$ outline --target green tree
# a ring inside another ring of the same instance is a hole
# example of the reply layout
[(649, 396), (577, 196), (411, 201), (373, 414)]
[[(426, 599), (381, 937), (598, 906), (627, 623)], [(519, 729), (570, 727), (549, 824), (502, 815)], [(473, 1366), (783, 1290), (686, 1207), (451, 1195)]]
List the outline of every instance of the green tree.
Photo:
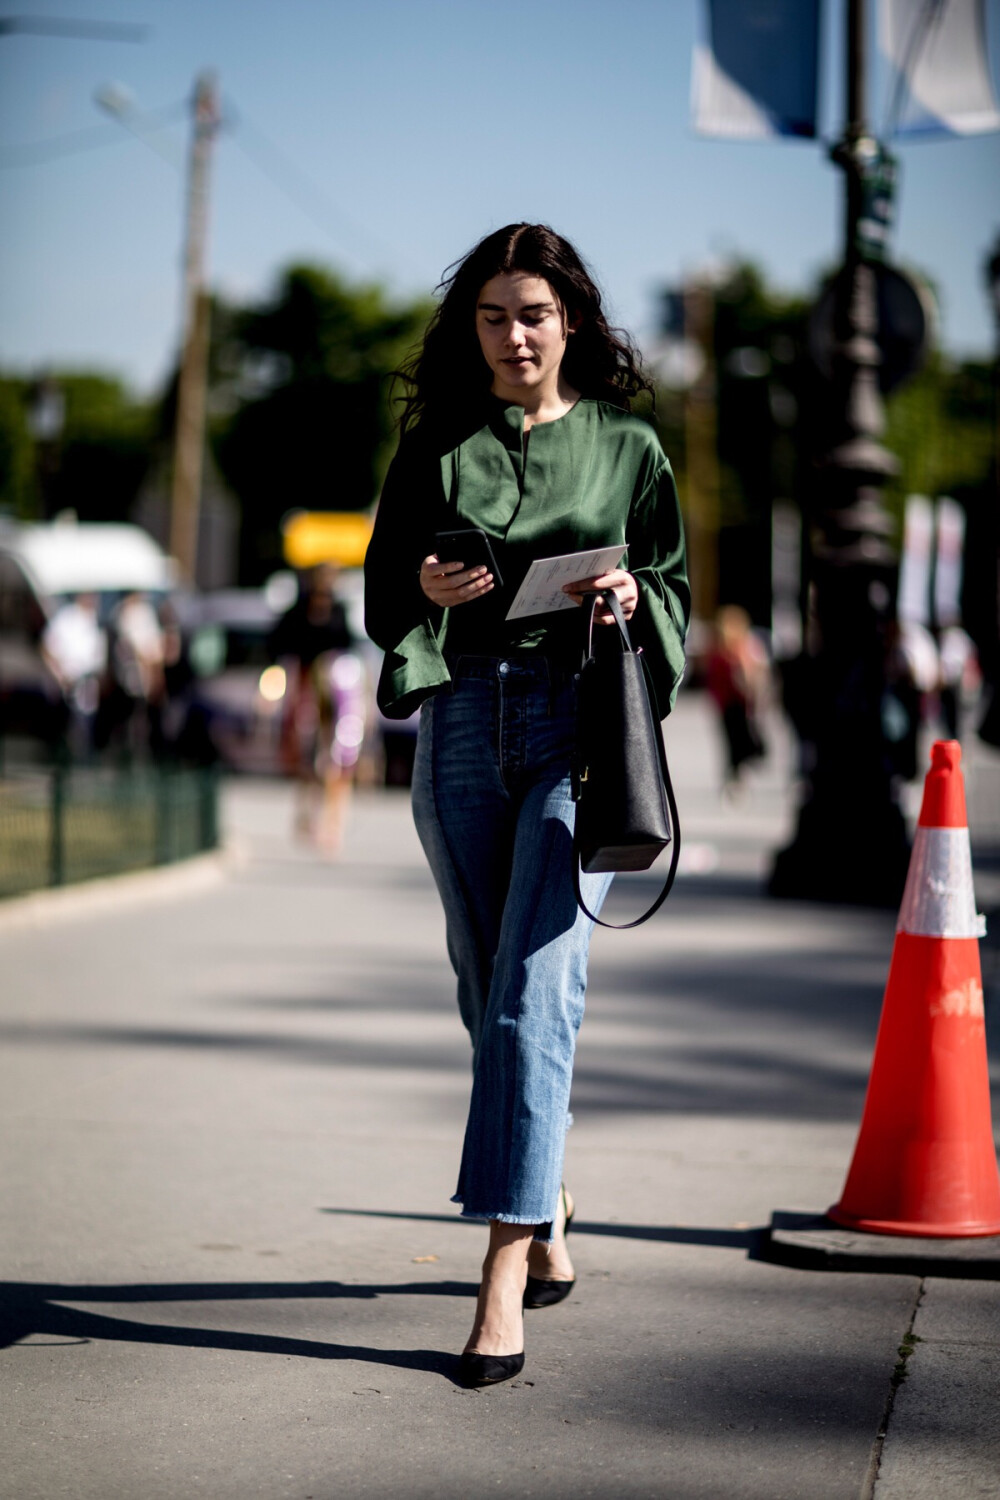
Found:
[(42, 519), (64, 509), (72, 509), (84, 520), (126, 520), (148, 465), (154, 415), (152, 406), (134, 398), (120, 380), (99, 372), (46, 371), (45, 381), (56, 388), (64, 403), (61, 430), (43, 439), (31, 436), (30, 412), (38, 381), (11, 376), (0, 379), (0, 505), (24, 519)]
[(37, 499), (34, 447), (28, 424), (26, 382), (12, 377), (0, 377), (0, 509), (20, 519), (31, 519), (36, 515)]
[(993, 392), (991, 368), (985, 363), (969, 362), (955, 365), (935, 350), (921, 371), (888, 399), (886, 445), (900, 462), (900, 471), (888, 489), (896, 513), (900, 516), (906, 495), (914, 493), (936, 496), (964, 491), (982, 484), (988, 475), (993, 453)]
[(718, 600), (743, 605), (760, 625), (771, 623), (770, 544), (771, 508), (775, 499), (799, 500), (806, 481), (806, 452), (812, 430), (816, 380), (807, 357), (808, 301), (771, 288), (759, 267), (748, 261), (735, 261), (712, 282), (684, 297), (688, 318), (700, 307), (697, 329), (685, 328), (686, 338), (695, 337), (709, 366), (690, 394), (668, 389), (658, 393), (656, 424), (678, 478), (682, 504), (688, 503), (688, 444), (697, 442), (707, 420), (714, 429), (718, 500)]
[(93, 372), (55, 374), (55, 378), (65, 397), (65, 422), (50, 490), (50, 510), (74, 509), (82, 521), (126, 520), (149, 464), (155, 429), (155, 411), (152, 405), (135, 399), (119, 379)]
[(245, 582), (258, 581), (280, 564), (280, 522), (290, 509), (365, 510), (373, 503), (392, 448), (391, 376), (424, 328), (431, 304), (421, 301), (393, 307), (379, 286), (349, 286), (330, 270), (301, 264), (284, 271), (273, 299), (228, 316), (214, 340), (213, 368), (214, 448), (220, 470), (242, 505), (240, 576)]
[[(829, 446), (829, 387), (813, 363), (809, 349), (810, 298), (791, 296), (769, 286), (758, 266), (737, 261), (713, 284), (710, 350), (713, 361), (719, 497), (719, 593), (722, 600), (742, 603), (761, 625), (770, 621), (770, 520), (774, 500), (793, 499), (809, 518), (818, 463)], [(885, 445), (901, 464), (898, 475), (886, 486), (885, 503), (901, 531), (905, 497), (911, 493), (956, 495), (969, 510), (989, 479), (993, 439), (991, 368), (983, 363), (956, 364), (933, 350), (922, 370), (887, 397)], [(678, 391), (664, 391), (658, 401), (656, 423), (675, 468), (684, 500), (690, 405)]]

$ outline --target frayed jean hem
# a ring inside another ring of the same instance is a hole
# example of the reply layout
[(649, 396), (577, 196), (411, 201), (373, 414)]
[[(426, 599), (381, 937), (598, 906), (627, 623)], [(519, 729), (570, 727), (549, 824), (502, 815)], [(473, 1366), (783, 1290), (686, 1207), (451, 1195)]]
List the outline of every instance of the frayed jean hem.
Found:
[[(481, 1222), (494, 1222), (517, 1225), (534, 1226), (537, 1232), (533, 1235), (533, 1242), (551, 1245), (554, 1238), (552, 1222), (539, 1222), (535, 1220), (511, 1214), (474, 1212), (463, 1207), (460, 1218)], [(456, 1194), (450, 1201), (462, 1205), (462, 1199)]]

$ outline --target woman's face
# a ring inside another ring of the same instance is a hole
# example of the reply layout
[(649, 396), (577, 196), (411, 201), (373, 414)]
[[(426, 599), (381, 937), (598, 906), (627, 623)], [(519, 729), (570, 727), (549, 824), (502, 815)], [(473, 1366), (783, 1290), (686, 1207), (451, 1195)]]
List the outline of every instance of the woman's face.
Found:
[(541, 395), (558, 388), (559, 369), (565, 352), (568, 330), (565, 308), (546, 279), (523, 272), (516, 271), (495, 276), (484, 285), (477, 300), (476, 329), (483, 355), (493, 374), (492, 392), (502, 399), (523, 402), (527, 395)]

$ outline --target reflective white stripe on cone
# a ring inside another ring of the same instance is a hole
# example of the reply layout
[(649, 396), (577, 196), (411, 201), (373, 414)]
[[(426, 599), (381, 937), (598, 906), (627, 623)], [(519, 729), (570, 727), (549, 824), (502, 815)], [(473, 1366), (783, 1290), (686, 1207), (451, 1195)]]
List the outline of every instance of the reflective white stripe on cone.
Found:
[(985, 918), (976, 914), (969, 833), (967, 828), (933, 828), (917, 827), (916, 834), (896, 930), (914, 935), (948, 938), (982, 937), (985, 933)]

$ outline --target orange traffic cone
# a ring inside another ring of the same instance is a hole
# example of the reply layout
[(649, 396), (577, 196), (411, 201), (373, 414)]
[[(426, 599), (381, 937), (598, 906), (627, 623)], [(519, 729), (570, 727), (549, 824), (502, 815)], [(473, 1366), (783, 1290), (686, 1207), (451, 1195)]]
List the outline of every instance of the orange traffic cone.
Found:
[(979, 943), (984, 924), (976, 915), (960, 747), (956, 741), (938, 742), (934, 746), (900, 914), (860, 1131), (841, 1200), (828, 1214), (838, 1224), (877, 1234), (954, 1237), (1000, 1234), (1000, 1180), (992, 1132)]

